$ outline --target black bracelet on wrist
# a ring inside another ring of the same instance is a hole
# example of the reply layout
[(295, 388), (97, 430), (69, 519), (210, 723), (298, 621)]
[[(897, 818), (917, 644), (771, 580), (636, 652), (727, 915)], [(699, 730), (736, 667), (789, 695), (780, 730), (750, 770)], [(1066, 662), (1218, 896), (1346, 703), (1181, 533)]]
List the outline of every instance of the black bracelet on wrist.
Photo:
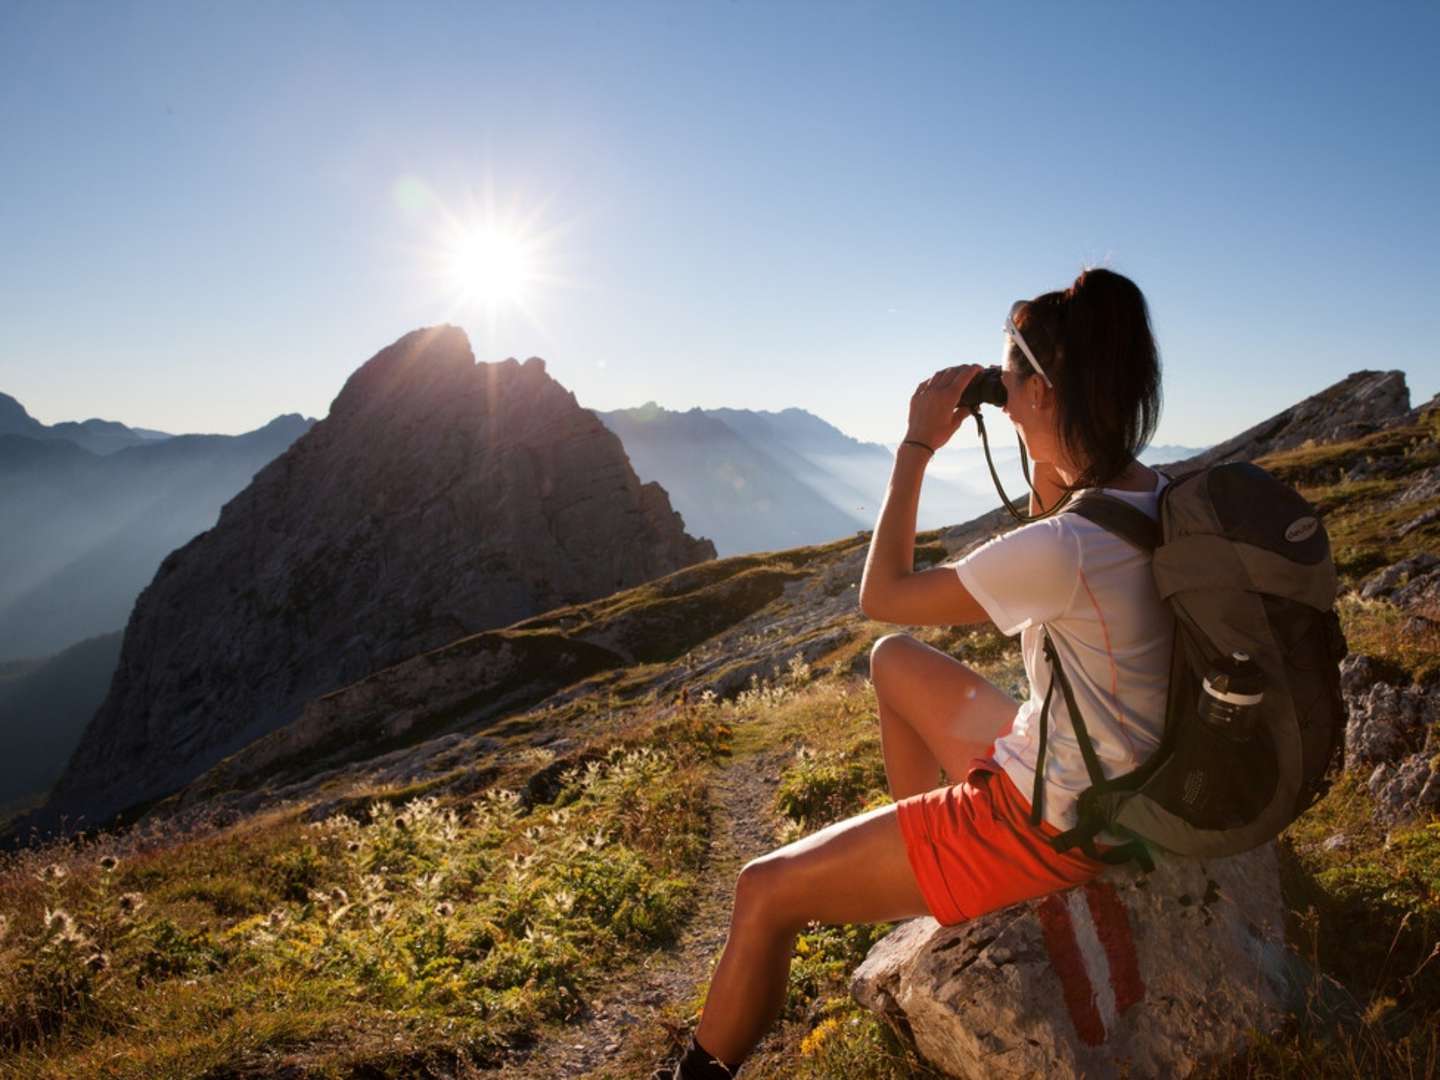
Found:
[(905, 439), (901, 445), (910, 444), (919, 446), (929, 451), (932, 456), (935, 452), (934, 448), (920, 441), (912, 439)]

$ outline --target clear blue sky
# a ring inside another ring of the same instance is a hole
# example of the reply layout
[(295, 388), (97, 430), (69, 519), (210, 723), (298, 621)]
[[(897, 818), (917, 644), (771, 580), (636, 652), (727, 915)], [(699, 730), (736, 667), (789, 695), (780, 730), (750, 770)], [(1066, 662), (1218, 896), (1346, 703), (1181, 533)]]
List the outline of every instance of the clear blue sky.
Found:
[[(539, 355), (584, 406), (807, 408), (862, 439), (899, 440), (913, 386), (940, 366), (998, 362), (1002, 316), (1012, 300), (1066, 285), (1085, 264), (1129, 274), (1148, 295), (1165, 365), (1166, 409), (1156, 441), (1200, 446), (1231, 434), (1360, 367), (1405, 369), (1416, 402), (1440, 391), (1440, 122), (1440, 4), (1222, 4), (704, 3), (73, 3), (0, 0), (0, 385), (45, 422), (100, 416), (173, 431), (241, 432), (286, 411), (322, 417), (349, 372), (408, 329), (448, 319), (466, 327), (480, 361)], [(487, 193), (528, 220), (550, 278), (492, 321), (433, 272), (443, 209), (464, 217)]]

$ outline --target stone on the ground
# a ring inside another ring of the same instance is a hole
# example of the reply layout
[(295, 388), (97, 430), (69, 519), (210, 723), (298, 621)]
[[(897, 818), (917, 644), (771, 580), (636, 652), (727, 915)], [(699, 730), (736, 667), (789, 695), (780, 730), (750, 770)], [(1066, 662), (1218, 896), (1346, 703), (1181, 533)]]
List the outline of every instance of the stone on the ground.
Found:
[[(1369, 769), (1367, 785), (1380, 820), (1394, 825), (1440, 809), (1440, 771), (1436, 767), (1440, 745), (1440, 685), (1394, 685), (1380, 660), (1361, 654), (1351, 654), (1341, 664), (1341, 684), (1346, 706), (1345, 755), (1346, 769)], [(1440, 585), (1440, 573), (1432, 570), (1423, 580)]]
[(1426, 553), (1420, 553), (1378, 570), (1367, 577), (1360, 585), (1360, 593), (1363, 599), (1389, 598), (1401, 585), (1429, 575), (1440, 567), (1440, 557)]
[(1274, 844), (1226, 859), (1166, 859), (1149, 876), (1128, 868), (1111, 870), (1087, 885), (1020, 904), (947, 929), (928, 917), (909, 920), (876, 945), (853, 976), (851, 991), (861, 1003), (878, 1012), (927, 1062), (955, 1078), (1036, 1077), (1185, 1076), (1204, 1062), (1228, 1057), (1244, 1048), (1253, 1031), (1272, 1032), (1305, 1000), (1306, 968), (1284, 945), (1282, 900)]

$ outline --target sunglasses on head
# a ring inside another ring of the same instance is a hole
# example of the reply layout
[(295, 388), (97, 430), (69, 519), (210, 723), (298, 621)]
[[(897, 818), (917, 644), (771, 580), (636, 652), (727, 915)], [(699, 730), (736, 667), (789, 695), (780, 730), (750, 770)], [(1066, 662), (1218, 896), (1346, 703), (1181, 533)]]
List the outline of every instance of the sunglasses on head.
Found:
[(1013, 339), (1029, 362), (1044, 380), (1047, 386), (1053, 388), (1053, 383), (1036, 358), (1033, 352), (1025, 341), (1014, 321), (1016, 316), (1026, 305), (1028, 301), (1020, 300), (1013, 304), (1006, 318), (1004, 330), (1007, 336)]

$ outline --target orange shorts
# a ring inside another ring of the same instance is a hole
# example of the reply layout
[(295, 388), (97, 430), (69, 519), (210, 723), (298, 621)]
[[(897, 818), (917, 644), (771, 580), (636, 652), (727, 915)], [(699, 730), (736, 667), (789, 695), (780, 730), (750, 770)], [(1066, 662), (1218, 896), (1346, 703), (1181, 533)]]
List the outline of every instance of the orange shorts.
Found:
[(909, 797), (897, 802), (897, 815), (912, 868), (931, 913), (941, 925), (953, 925), (1018, 902), (1068, 888), (1095, 877), (1107, 865), (1075, 851), (1056, 852), (1045, 839), (1060, 832), (1048, 823), (1029, 824), (1030, 805), (996, 761), (988, 758), (974, 758), (964, 782)]

